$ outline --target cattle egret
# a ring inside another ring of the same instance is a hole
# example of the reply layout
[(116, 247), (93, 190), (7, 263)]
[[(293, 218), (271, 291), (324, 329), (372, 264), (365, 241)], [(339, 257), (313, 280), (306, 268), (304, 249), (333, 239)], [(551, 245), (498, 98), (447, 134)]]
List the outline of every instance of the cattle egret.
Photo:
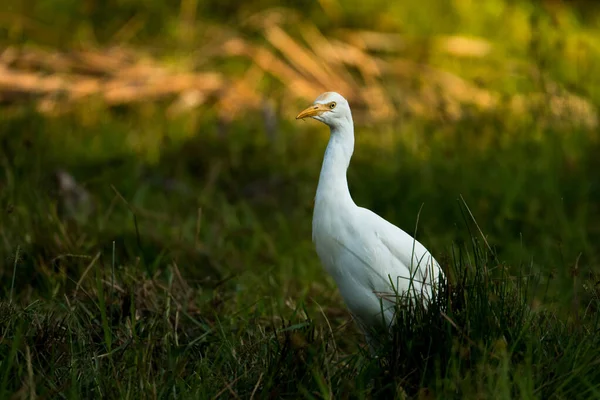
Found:
[(315, 198), (312, 228), (312, 238), (324, 269), (333, 277), (348, 308), (362, 330), (372, 351), (374, 346), (373, 328), (381, 328), (385, 324), (390, 327), (394, 319), (397, 295), (402, 295), (414, 300), (416, 294), (422, 300), (429, 297), (443, 273), (438, 263), (424, 246), (408, 234), (371, 211), (355, 204), (349, 191), (346, 174), (354, 148), (354, 126), (350, 108), (346, 99), (336, 92), (326, 92), (319, 96), (313, 104), (298, 114), (297, 119), (312, 118), (330, 126), (330, 139), (325, 153)]

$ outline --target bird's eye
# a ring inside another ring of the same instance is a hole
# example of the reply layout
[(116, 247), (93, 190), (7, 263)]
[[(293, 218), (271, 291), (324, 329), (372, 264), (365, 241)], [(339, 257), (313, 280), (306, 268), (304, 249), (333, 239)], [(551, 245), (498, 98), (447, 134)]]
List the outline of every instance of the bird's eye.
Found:
[(334, 109), (336, 107), (336, 103), (335, 102), (331, 102), (329, 105), (330, 109)]

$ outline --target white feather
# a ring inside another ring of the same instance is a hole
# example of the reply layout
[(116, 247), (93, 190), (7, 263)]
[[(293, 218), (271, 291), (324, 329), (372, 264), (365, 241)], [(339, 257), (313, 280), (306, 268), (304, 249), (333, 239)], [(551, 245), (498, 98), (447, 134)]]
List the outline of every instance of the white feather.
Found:
[(319, 257), (324, 268), (334, 279), (347, 306), (363, 329), (380, 326), (383, 322), (389, 326), (393, 321), (395, 304), (394, 293), (406, 293), (412, 288), (411, 293), (425, 297), (429, 296), (438, 279), (443, 273), (438, 263), (424, 246), (408, 234), (371, 211), (356, 205), (349, 193), (346, 174), (354, 148), (354, 131), (351, 113), (348, 103), (340, 94), (328, 92), (318, 97), (310, 110), (327, 103), (327, 110), (316, 115), (307, 115), (328, 125), (331, 129), (330, 138), (324, 158), (315, 200), (313, 219), (313, 239)]

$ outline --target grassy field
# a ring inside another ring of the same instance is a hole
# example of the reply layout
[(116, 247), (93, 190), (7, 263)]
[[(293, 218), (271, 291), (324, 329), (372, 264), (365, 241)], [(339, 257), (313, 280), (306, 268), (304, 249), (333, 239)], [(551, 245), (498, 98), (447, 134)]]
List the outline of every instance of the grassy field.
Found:
[[(490, 1), (480, 8), (472, 2), (456, 0), (448, 5), (429, 0), (394, 6), (390, 2), (328, 1), (272, 12), (275, 1), (251, 2), (241, 8), (231, 1), (89, 1), (84, 3), (46, 0), (37, 2), (9, 1), (0, 17), (0, 42), (6, 47), (54, 52), (119, 45), (133, 47), (175, 71), (217, 71), (230, 82), (245, 82), (256, 76), (257, 108), (250, 95), (229, 96), (221, 89), (193, 108), (173, 113), (174, 98), (106, 105), (99, 97), (73, 103), (66, 112), (46, 113), (34, 94), (18, 101), (1, 95), (0, 153), (0, 398), (359, 398), (600, 399), (600, 145), (596, 114), (600, 101), (600, 13), (588, 3)], [(338, 83), (354, 90), (381, 90), (387, 100), (376, 107), (372, 97), (356, 95), (356, 147), (348, 178), (354, 199), (419, 238), (443, 264), (449, 278), (429, 310), (400, 311), (395, 332), (379, 358), (371, 358), (334, 285), (322, 269), (311, 242), (312, 204), (328, 132), (323, 125), (295, 121), (293, 115), (308, 104), (300, 88), (316, 98), (320, 86), (306, 86), (317, 73), (282, 47), (271, 52), (307, 80), (291, 84), (269, 69), (255, 75), (261, 60), (214, 53), (214, 37), (237, 37), (251, 44), (277, 46), (277, 30), (258, 30), (255, 23), (286, 17), (280, 26), (298, 43), (307, 43), (303, 33), (317, 31), (334, 42), (366, 30), (399, 34), (403, 42), (377, 35), (377, 44)], [(482, 46), (469, 45), (470, 56), (458, 55), (447, 38), (462, 34), (493, 47), (483, 55), (474, 55)], [(364, 71), (374, 59), (383, 72), (375, 78)], [(376, 110), (389, 102), (392, 111), (378, 119)], [(428, 90), (432, 78), (440, 87)]]

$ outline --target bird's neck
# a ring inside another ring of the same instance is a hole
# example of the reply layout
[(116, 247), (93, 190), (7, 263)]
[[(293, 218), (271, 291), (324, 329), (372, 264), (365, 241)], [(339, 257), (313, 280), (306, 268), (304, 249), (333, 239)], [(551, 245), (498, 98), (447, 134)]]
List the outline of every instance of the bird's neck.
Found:
[(325, 154), (320, 175), (315, 201), (316, 205), (325, 202), (331, 202), (341, 205), (345, 202), (353, 203), (349, 191), (347, 180), (347, 171), (354, 148), (354, 136), (352, 122), (348, 126), (336, 127), (332, 127), (329, 142)]

